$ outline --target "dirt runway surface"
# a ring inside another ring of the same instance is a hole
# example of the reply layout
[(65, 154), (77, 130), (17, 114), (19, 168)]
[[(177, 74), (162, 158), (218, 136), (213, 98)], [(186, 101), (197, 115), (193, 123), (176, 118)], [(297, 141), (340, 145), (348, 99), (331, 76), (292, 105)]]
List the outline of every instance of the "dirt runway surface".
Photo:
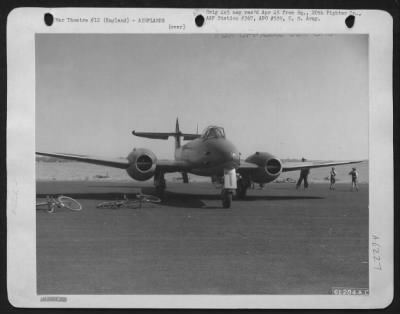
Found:
[(333, 287), (368, 288), (368, 184), (361, 184), (359, 192), (350, 192), (350, 184), (338, 184), (335, 191), (330, 191), (327, 184), (312, 184), (308, 190), (296, 190), (293, 184), (269, 184), (262, 190), (249, 190), (246, 200), (235, 200), (230, 209), (222, 208), (219, 190), (207, 183), (170, 183), (161, 204), (146, 204), (141, 208), (100, 209), (95, 206), (102, 201), (120, 199), (124, 193), (131, 199), (139, 192), (150, 194), (154, 191), (150, 184), (112, 182), (70, 181), (38, 181), (37, 186), (37, 201), (43, 201), (46, 195), (68, 195), (82, 203), (83, 211), (75, 212), (65, 209), (56, 209), (54, 213), (48, 213), (45, 209), (37, 210), (37, 284), (38, 294), (280, 294), (330, 294)]

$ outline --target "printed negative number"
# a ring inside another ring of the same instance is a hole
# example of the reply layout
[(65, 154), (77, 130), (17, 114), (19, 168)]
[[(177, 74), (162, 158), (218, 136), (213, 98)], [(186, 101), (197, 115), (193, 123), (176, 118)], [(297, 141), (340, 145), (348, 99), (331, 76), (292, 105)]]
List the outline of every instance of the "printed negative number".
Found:
[(371, 237), (373, 238), (372, 247), (373, 261), (373, 265), (374, 269), (378, 270), (382, 270), (381, 255), (381, 245), (377, 242), (381, 239), (378, 236), (374, 235)]
[(369, 295), (369, 289), (365, 288), (351, 288), (339, 287), (335, 287), (333, 288), (332, 289), (332, 294), (337, 295), (358, 295), (360, 296)]

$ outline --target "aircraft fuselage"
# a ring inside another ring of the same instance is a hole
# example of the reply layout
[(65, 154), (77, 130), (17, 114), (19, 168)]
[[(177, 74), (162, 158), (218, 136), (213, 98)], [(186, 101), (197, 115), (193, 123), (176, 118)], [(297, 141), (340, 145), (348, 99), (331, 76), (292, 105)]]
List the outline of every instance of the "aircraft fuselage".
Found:
[(190, 164), (190, 170), (189, 172), (197, 175), (204, 176), (222, 175), (225, 168), (226, 169), (237, 169), (240, 164), (240, 155), (238, 150), (230, 141), (225, 138), (212, 138), (210, 139), (198, 138), (183, 145), (175, 150), (175, 159)]

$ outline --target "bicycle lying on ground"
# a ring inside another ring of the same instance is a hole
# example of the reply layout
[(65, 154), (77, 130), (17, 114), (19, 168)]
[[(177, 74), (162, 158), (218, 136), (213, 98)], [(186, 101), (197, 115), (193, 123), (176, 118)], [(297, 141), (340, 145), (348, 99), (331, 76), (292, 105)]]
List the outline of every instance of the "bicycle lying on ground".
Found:
[(100, 208), (109, 208), (113, 209), (122, 208), (142, 208), (142, 204), (145, 203), (160, 203), (161, 199), (155, 196), (140, 193), (136, 195), (136, 199), (133, 200), (129, 200), (126, 195), (124, 195), (122, 200), (109, 201), (100, 203), (95, 207)]
[(36, 209), (39, 209), (45, 207), (43, 206), (47, 206), (47, 210), (49, 213), (53, 213), (56, 207), (57, 208), (65, 208), (74, 211), (78, 211), (82, 210), (82, 207), (80, 203), (74, 199), (73, 198), (61, 195), (62, 196), (60, 196), (56, 198), (48, 196), (46, 196), (46, 200), (45, 202), (37, 203), (36, 205)]

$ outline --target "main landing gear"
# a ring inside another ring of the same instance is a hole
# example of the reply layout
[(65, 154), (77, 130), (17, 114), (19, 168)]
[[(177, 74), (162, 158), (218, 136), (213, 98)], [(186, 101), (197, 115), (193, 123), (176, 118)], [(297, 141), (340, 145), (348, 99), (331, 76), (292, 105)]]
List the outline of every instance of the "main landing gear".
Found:
[(182, 172), (182, 175), (183, 183), (189, 183), (189, 179), (188, 174), (187, 172)]
[(160, 172), (156, 172), (154, 176), (154, 184), (156, 191), (156, 193), (160, 196), (163, 194), (166, 188), (166, 182), (164, 177), (164, 173)]
[(221, 195), (222, 200), (222, 204), (224, 208), (230, 208), (231, 206), (232, 201), (233, 197), (233, 191), (228, 189), (223, 189)]
[(251, 186), (251, 182), (249, 178), (243, 177), (242, 177), (237, 180), (237, 190), (236, 192), (237, 198), (242, 199), (246, 197), (247, 189)]
[(236, 190), (237, 186), (236, 170), (234, 169), (225, 169), (224, 172), (224, 186), (222, 190), (221, 196), (222, 200), (222, 204), (224, 208), (230, 208), (231, 206), (234, 191)]

